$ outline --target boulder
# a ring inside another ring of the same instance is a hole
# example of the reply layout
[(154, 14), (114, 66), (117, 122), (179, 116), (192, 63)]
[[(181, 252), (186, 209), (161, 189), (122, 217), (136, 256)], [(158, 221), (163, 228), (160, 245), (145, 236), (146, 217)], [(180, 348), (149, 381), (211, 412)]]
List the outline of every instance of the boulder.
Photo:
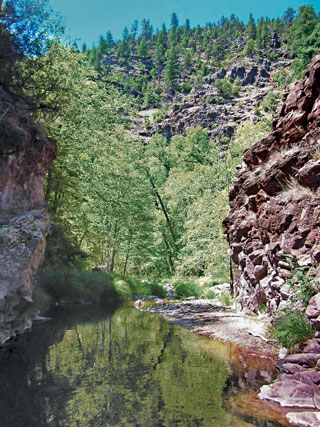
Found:
[(320, 293), (318, 293), (318, 294), (312, 297), (306, 310), (306, 315), (310, 320), (311, 323), (316, 327), (320, 327)]
[(297, 425), (301, 427), (319, 427), (320, 423), (320, 412), (308, 411), (306, 412), (291, 412), (286, 415), (289, 422), (295, 425)]

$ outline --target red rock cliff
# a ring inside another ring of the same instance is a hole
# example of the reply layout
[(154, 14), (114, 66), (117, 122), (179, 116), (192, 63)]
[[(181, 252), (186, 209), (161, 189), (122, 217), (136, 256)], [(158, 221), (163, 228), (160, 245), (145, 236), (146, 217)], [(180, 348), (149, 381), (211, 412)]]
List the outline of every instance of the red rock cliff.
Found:
[(32, 300), (32, 289), (31, 280), (43, 259), (46, 242), (45, 238), (49, 227), (49, 220), (47, 216), (43, 194), (43, 190), (46, 171), (56, 154), (56, 144), (46, 137), (42, 129), (27, 116), (19, 113), (9, 104), (1, 103), (0, 108), (0, 150), (0, 345), (9, 338), (26, 329), (30, 324), (28, 310)]
[(314, 266), (320, 276), (320, 94), (320, 54), (312, 62), (305, 78), (291, 86), (284, 96), (284, 101), (273, 122), (272, 133), (261, 141), (253, 145), (244, 155), (245, 166), (238, 172), (234, 188), (230, 192), (230, 213), (224, 221), (224, 230), (230, 242), (230, 252), (237, 269), (234, 289), (243, 307), (255, 312), (262, 305), (267, 305), (269, 313), (289, 305), (293, 290), (284, 281), (292, 275), (292, 267), (284, 255), (289, 254), (295, 257), (298, 264)]

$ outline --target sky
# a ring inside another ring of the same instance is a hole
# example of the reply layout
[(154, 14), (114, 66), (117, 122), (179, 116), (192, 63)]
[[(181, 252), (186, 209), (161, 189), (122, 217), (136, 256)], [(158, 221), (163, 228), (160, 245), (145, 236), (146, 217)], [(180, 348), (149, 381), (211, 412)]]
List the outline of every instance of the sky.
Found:
[(181, 26), (188, 17), (191, 22), (191, 26), (204, 25), (209, 22), (217, 22), (221, 16), (229, 16), (233, 12), (242, 22), (247, 22), (250, 12), (256, 18), (262, 16), (272, 18), (281, 17), (288, 7), (298, 10), (299, 6), (306, 4), (312, 5), (318, 13), (320, 9), (320, 0), (303, 1), (295, 0), (230, 0), (226, 1), (220, 0), (50, 0), (51, 5), (55, 12), (59, 12), (64, 16), (68, 34), (81, 45), (84, 40), (89, 48), (93, 42), (97, 42), (101, 34), (105, 36), (106, 32), (110, 30), (115, 39), (120, 39), (125, 25), (130, 30), (132, 24), (135, 19), (139, 21), (150, 18), (151, 22), (155, 29), (160, 28), (163, 22), (169, 26), (171, 12), (177, 12)]

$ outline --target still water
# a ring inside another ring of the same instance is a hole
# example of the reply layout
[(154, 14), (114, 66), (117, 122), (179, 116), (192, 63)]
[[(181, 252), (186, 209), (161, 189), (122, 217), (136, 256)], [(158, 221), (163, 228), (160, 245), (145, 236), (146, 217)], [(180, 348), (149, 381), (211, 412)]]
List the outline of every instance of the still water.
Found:
[(282, 414), (259, 401), (255, 395), (260, 385), (269, 381), (274, 373), (274, 360), (247, 354), (241, 349), (194, 334), (187, 330), (169, 324), (156, 315), (140, 312), (131, 306), (126, 305), (117, 308), (67, 307), (58, 310), (51, 321), (33, 326), (32, 332), (25, 334), (0, 351), (0, 425), (6, 427), (31, 427), (54, 426), (80, 427), (85, 426), (99, 427), (106, 426), (191, 426), (244, 427), (255, 426), (266, 427), (287, 425)]

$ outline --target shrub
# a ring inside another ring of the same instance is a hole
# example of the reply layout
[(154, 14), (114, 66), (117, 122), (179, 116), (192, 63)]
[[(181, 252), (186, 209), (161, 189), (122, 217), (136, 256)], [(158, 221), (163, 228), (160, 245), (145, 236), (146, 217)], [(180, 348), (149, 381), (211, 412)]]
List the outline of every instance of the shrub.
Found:
[(180, 91), (184, 93), (190, 93), (191, 89), (192, 91), (192, 86), (189, 82), (185, 82), (181, 84)]
[(238, 95), (240, 88), (240, 84), (241, 84), (239, 79), (237, 79), (233, 85), (227, 78), (222, 78), (224, 79), (216, 79), (215, 81), (215, 85), (218, 89), (221, 95), (225, 98), (230, 98), (234, 96)]
[(163, 121), (167, 113), (166, 109), (161, 109), (157, 111), (156, 111), (153, 116), (153, 121), (155, 122), (159, 122)]
[(228, 306), (230, 306), (232, 303), (232, 297), (230, 293), (224, 291), (220, 293), (219, 298), (220, 302), (225, 305)]
[[(307, 307), (311, 298), (318, 292), (318, 288), (314, 285), (314, 273), (313, 269), (308, 266), (299, 266), (297, 262), (294, 257), (288, 254), (283, 255), (287, 261), (291, 264), (293, 274), (294, 274), (292, 278), (287, 280), (287, 284), (289, 284), (294, 290), (296, 295), (296, 299), (302, 301), (304, 307)], [(298, 185), (294, 184), (292, 189), (295, 193), (303, 191)], [(290, 182), (287, 185), (289, 189), (291, 184)]]
[(157, 283), (151, 283), (151, 294), (159, 297), (163, 298), (167, 296), (167, 293), (163, 286)]
[(182, 281), (175, 284), (174, 283), (175, 289), (175, 295), (179, 298), (183, 298), (192, 297), (190, 296), (198, 297), (199, 294), (198, 289), (195, 283), (186, 281)]
[(213, 299), (217, 296), (216, 295), (215, 291), (211, 288), (210, 288), (206, 290), (203, 296), (206, 299)]
[(272, 332), (273, 337), (278, 340), (281, 345), (291, 350), (297, 345), (313, 337), (315, 333), (315, 328), (310, 324), (308, 320), (302, 312), (296, 310), (290, 313), (283, 315), (275, 321), (274, 328)]
[(230, 81), (228, 79), (224, 78), (222, 79), (216, 79), (215, 81), (215, 85), (218, 89), (221, 95), (225, 98), (230, 98), (232, 95), (232, 85)]
[(270, 90), (268, 94), (261, 104), (261, 106), (265, 112), (275, 113), (279, 101), (279, 97), (275, 94), (273, 90)]
[(121, 298), (130, 298), (132, 295), (132, 290), (129, 285), (125, 280), (119, 279), (118, 280), (114, 280), (114, 284), (116, 292), (120, 295)]
[(110, 300), (115, 300), (119, 299), (119, 295), (116, 291), (112, 277), (108, 274), (104, 272), (96, 272), (75, 270), (68, 268), (56, 268), (51, 268), (42, 269), (39, 275), (40, 286), (50, 295), (59, 301), (64, 300), (96, 302)]

